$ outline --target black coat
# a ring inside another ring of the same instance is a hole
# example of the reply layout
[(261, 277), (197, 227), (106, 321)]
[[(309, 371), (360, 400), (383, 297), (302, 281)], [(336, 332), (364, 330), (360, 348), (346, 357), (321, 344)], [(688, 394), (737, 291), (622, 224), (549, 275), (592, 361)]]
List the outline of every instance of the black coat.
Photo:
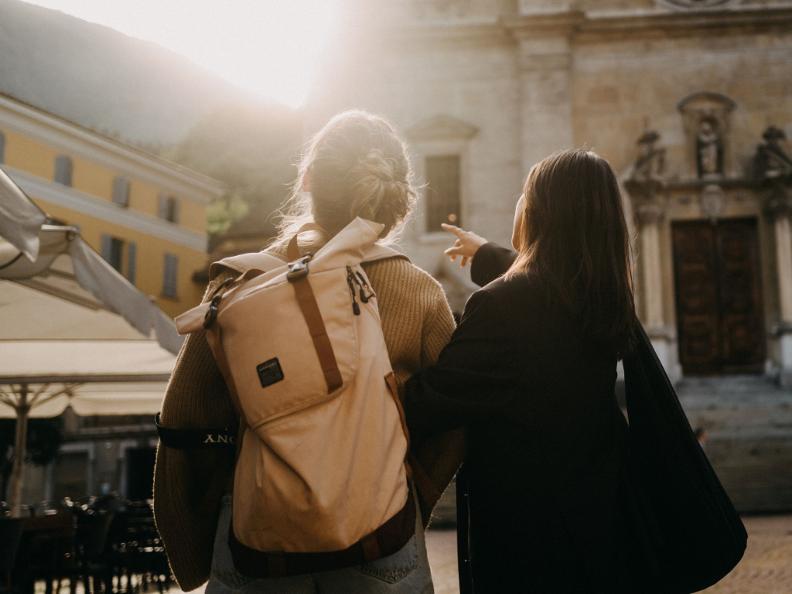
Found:
[(551, 299), (537, 276), (524, 273), (509, 280), (499, 277), (511, 263), (514, 253), (489, 243), (481, 248), (472, 262), (472, 279), (485, 287), (470, 296), (459, 326), (435, 366), (421, 372), (408, 381), (405, 408), (413, 439), (418, 441), (432, 434), (460, 426), (467, 428), (466, 474), (469, 482), (471, 567), (476, 593), (591, 593), (646, 592), (630, 586), (629, 568), (632, 540), (621, 512), (620, 476), (625, 466), (628, 427), (614, 397), (617, 356), (585, 339), (569, 313)]

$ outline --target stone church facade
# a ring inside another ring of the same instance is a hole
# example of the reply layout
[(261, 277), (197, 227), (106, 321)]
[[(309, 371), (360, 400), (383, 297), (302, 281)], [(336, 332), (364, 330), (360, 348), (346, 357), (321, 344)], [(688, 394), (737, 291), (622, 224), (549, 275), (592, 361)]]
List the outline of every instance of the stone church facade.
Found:
[(502, 243), (508, 241), (515, 202), (529, 167), (551, 152), (568, 147), (588, 146), (609, 160), (620, 176), (635, 238), (636, 285), (641, 317), (672, 379), (702, 375), (759, 374), (792, 385), (792, 162), (786, 138), (792, 136), (792, 1), (708, 0), (408, 0), (387, 2), (349, 1), (337, 53), (329, 55), (307, 110), (308, 134), (339, 110), (360, 107), (388, 116), (407, 138), (419, 183), (424, 184), (424, 198), (402, 242), (408, 254), (442, 281), (456, 310), (472, 289), (465, 275), (441, 256), (450, 239), (439, 231), (439, 220), (451, 220)]
[(608, 159), (619, 176), (634, 237), (636, 294), (641, 318), (679, 394), (692, 426), (707, 429), (707, 453), (735, 503), (743, 510), (792, 510), (792, 283), (792, 159), (792, 1), (787, 0), (346, 0), (347, 11), (333, 52), (328, 54), (306, 112), (306, 135), (314, 132), (334, 112), (359, 107), (392, 119), (407, 140), (424, 197), (401, 243), (412, 259), (442, 281), (454, 309), (460, 311), (472, 288), (468, 275), (441, 255), (451, 240), (437, 229), (441, 220), (451, 220), (501, 243), (508, 242), (515, 203), (529, 168), (544, 156), (563, 148), (587, 146)]

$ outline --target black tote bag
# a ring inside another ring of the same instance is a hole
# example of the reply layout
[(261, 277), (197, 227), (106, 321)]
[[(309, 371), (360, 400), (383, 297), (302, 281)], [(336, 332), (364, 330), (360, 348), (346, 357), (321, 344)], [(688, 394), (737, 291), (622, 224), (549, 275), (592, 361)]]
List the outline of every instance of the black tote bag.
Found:
[(629, 419), (629, 456), (625, 504), (632, 508), (632, 529), (640, 545), (635, 553), (640, 559), (636, 572), (643, 583), (657, 586), (655, 591), (670, 594), (696, 592), (714, 584), (732, 570), (743, 556), (747, 541), (746, 531), (738, 515), (696, 439), (675, 392), (645, 332), (639, 325), (636, 347), (624, 360), (626, 402)]

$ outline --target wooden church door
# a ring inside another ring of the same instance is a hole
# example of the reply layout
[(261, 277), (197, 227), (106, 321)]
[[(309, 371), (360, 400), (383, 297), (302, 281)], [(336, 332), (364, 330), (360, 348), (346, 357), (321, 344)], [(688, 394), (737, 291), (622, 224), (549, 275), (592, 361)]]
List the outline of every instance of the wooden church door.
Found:
[(765, 343), (757, 220), (751, 219), (730, 219), (713, 222), (707, 220), (672, 223), (672, 236), (680, 362), (685, 374), (756, 373), (762, 371), (765, 359)]

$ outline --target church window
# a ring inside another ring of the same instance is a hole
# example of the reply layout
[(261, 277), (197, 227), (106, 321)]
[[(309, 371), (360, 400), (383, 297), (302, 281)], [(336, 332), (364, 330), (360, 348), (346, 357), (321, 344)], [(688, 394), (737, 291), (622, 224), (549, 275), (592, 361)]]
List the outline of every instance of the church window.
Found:
[(426, 181), (427, 185), (426, 192), (427, 225), (426, 230), (430, 232), (441, 231), (440, 223), (448, 223), (461, 226), (461, 202), (460, 198), (461, 178), (460, 156), (456, 155), (428, 156), (425, 163)]

